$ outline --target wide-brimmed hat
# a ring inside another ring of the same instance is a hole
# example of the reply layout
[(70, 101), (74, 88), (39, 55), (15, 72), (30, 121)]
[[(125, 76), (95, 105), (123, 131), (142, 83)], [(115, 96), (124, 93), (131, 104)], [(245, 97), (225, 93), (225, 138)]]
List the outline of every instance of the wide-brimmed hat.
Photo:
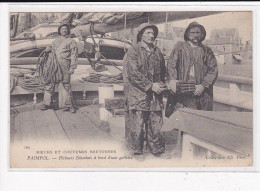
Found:
[(184, 40), (187, 41), (189, 40), (188, 34), (190, 29), (194, 27), (199, 27), (201, 29), (202, 35), (201, 41), (203, 41), (205, 39), (206, 35), (206, 31), (204, 27), (205, 26), (203, 26), (196, 22), (192, 22), (192, 24), (191, 22), (185, 31), (184, 36)]
[(152, 28), (154, 32), (154, 39), (156, 39), (158, 35), (158, 30), (157, 26), (147, 23), (144, 23), (140, 25), (137, 30), (136, 41), (136, 43), (140, 41), (141, 35), (144, 31), (146, 28)]
[(70, 28), (68, 24), (61, 24), (58, 28), (58, 35), (61, 35), (60, 31), (63, 26), (66, 26), (68, 30), (68, 34), (67, 32), (68, 36), (70, 33)]

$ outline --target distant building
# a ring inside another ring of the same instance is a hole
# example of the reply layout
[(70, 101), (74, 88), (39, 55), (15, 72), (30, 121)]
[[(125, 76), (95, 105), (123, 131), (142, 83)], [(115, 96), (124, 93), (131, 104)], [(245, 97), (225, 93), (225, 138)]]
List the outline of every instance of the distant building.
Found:
[(184, 41), (184, 36), (185, 28), (178, 27), (174, 27), (171, 22), (167, 24), (165, 24), (164, 32), (160, 32), (158, 35), (156, 40), (155, 43), (161, 50), (164, 55), (168, 57), (169, 56), (170, 56), (172, 50), (175, 44), (180, 41)]
[(174, 27), (174, 25), (171, 29), (172, 36), (175, 44), (180, 41), (184, 41), (184, 34), (186, 29), (184, 28), (178, 27)]
[[(219, 56), (220, 57), (219, 55), (223, 55), (224, 61), (217, 61), (221, 64), (232, 64), (233, 59), (232, 52), (232, 45), (231, 38), (229, 37), (216, 37), (216, 38), (204, 41), (204, 44), (210, 47), (213, 51), (215, 55)], [(214, 51), (221, 51), (217, 53), (214, 52)]]
[(216, 47), (212, 46), (214, 47), (211, 47), (212, 50), (215, 55), (215, 56), (217, 60), (218, 64), (224, 64), (225, 62), (225, 53)]
[(174, 41), (171, 33), (167, 33), (159, 32), (159, 33), (156, 40), (155, 41), (155, 45), (159, 47), (161, 50), (164, 56), (169, 56), (172, 50), (174, 45)]
[[(242, 43), (237, 29), (233, 28), (231, 29), (216, 29), (211, 32), (211, 36), (210, 39), (205, 41), (204, 43), (216, 51), (217, 50), (221, 51), (222, 53), (221, 55), (224, 55), (224, 62), (223, 64), (240, 64), (242, 61), (242, 52), (244, 48), (244, 46)], [(219, 63), (222, 63), (222, 60), (220, 60)], [(218, 59), (223, 58), (223, 57), (218, 57), (220, 58)], [(220, 55), (218, 52), (217, 54)]]
[(244, 52), (242, 54), (243, 59), (247, 62), (251, 62), (252, 64), (252, 56), (253, 52), (252, 49), (253, 47), (252, 42), (253, 41), (249, 40), (247, 41), (246, 42), (244, 48)]

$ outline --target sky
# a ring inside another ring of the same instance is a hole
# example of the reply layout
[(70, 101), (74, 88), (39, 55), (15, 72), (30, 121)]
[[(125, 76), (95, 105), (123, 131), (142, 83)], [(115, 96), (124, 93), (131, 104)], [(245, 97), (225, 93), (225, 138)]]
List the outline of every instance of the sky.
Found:
[[(222, 13), (214, 15), (197, 18), (179, 21), (171, 22), (173, 26), (186, 28), (191, 22), (195, 21), (199, 23), (204, 26), (207, 32), (207, 36), (206, 39), (209, 39), (211, 32), (213, 29), (232, 28), (237, 28), (240, 36), (242, 38), (242, 42), (244, 43), (248, 40), (252, 40), (252, 31), (253, 33), (252, 24), (252, 12), (230, 12), (226, 13)], [(164, 24), (163, 24), (158, 25), (160, 31), (163, 31), (164, 27)]]

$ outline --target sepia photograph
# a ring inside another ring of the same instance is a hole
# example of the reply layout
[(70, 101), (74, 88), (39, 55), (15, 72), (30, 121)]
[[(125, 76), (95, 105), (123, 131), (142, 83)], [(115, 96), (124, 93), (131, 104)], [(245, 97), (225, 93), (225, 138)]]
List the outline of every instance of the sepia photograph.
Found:
[(9, 12), (10, 41), (9, 45), (10, 101), (10, 169), (26, 169), (63, 168), (97, 169), (112, 168), (135, 169), (153, 168), (157, 169), (187, 167), (254, 167), (253, 97), (253, 11), (186, 11), (114, 12), (107, 10), (107, 12)]

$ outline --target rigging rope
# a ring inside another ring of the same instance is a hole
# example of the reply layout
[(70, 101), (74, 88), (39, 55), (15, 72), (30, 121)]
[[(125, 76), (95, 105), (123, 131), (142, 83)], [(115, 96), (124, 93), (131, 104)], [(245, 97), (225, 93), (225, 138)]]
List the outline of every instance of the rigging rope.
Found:
[(148, 13), (148, 22), (146, 23), (150, 24), (150, 13)]
[(165, 27), (165, 33), (166, 31), (165, 36), (166, 36), (165, 39), (167, 37), (168, 29), (168, 12), (166, 12), (166, 16)]
[[(99, 52), (99, 55), (109, 63), (116, 68), (122, 72), (122, 70), (121, 69), (116, 66), (118, 65), (108, 60), (103, 54)], [(95, 47), (99, 47), (99, 46), (94, 39), (93, 34), (92, 32), (96, 33), (95, 32), (93, 29), (93, 25), (94, 25), (92, 22), (91, 26), (92, 26), (90, 31), (91, 33), (91, 37), (94, 43)], [(95, 66), (94, 69), (93, 67), (91, 67), (95, 70)]]
[[(85, 50), (85, 48), (83, 48), (83, 51), (88, 61), (93, 69), (95, 70), (95, 67), (91, 59), (90, 58), (90, 57)], [(86, 44), (86, 39), (85, 38), (83, 39), (85, 46)]]

